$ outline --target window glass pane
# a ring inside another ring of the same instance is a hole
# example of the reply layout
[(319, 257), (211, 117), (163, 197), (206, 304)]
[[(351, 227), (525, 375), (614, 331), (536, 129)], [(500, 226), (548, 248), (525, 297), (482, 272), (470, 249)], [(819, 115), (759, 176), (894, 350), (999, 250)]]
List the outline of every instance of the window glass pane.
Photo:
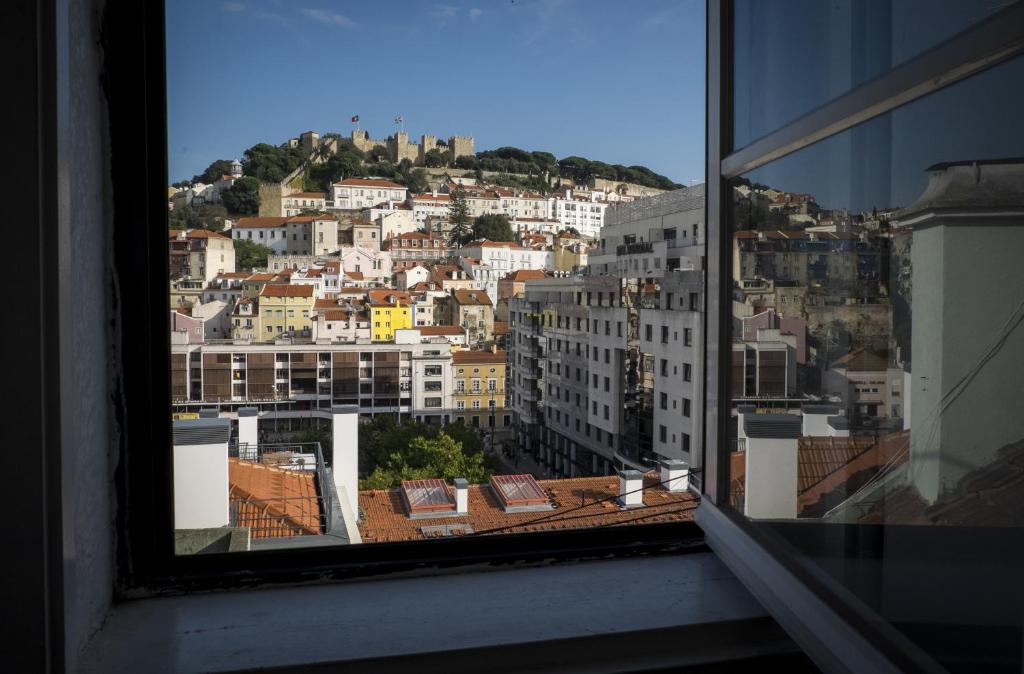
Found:
[(738, 0), (735, 4), (733, 146), (737, 149), (908, 60), (1000, 9), (1002, 4), (959, 0), (840, 0), (825, 2), (818, 0), (781, 0), (773, 2)]
[[(701, 363), (693, 334), (703, 323), (696, 308), (668, 300), (703, 292), (704, 4), (649, 0), (640, 8), (612, 0), (459, 4), (324, 1), (316, 9), (245, 2), (178, 1), (167, 6), (168, 207), (176, 526), (181, 553), (429, 540), (459, 535), (691, 521), (698, 499), (700, 459), (682, 439), (701, 436), (701, 415), (682, 416), (679, 400), (699, 400), (700, 372), (655, 369), (656, 361)], [(586, 105), (607, 83), (624, 83), (647, 96), (621, 96), (616, 106)], [(514, 90), (534, 101), (577, 100), (569, 117), (538, 105), (516, 106)], [(351, 64), (360, 77), (323, 77), (340, 62)], [(491, 478), (512, 478), (508, 504)], [(643, 473), (639, 481), (607, 479), (626, 469)], [(501, 81), (501, 93), (471, 84)], [(640, 324), (647, 326), (649, 344), (640, 346)], [(423, 55), (448, 74), (434, 76)], [(267, 50), (284, 38), (292, 48)], [(568, 78), (554, 64), (573, 64)]]
[[(1018, 58), (762, 167), (732, 182), (733, 318), (731, 377), (733, 434), (728, 464), (731, 506), (764, 529), (772, 532), (941, 659), (969, 641), (976, 654), (1019, 663), (1022, 595), (1019, 590), (1024, 492), (1019, 469), (1024, 460), (1024, 419), (1019, 402), (1024, 369), (1024, 280), (1019, 261), (1024, 239), (1024, 139), (1016, 112), (1024, 107), (1024, 59)], [(965, 581), (972, 588), (955, 602), (937, 599)]]

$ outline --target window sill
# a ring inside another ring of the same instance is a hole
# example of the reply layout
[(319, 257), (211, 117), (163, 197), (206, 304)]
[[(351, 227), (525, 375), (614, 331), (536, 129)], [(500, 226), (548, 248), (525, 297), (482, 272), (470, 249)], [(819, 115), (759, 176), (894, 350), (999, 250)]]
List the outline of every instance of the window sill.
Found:
[(388, 671), (414, 662), (418, 671), (479, 671), (481, 658), (488, 658), (488, 671), (590, 671), (613, 672), (698, 665), (793, 654), (796, 646), (721, 562), (710, 552), (419, 578), (245, 591), (140, 600), (118, 605), (86, 649), (81, 672), (131, 671), (144, 661), (149, 672), (226, 672), (270, 668), (311, 671), (346, 665), (346, 671)]

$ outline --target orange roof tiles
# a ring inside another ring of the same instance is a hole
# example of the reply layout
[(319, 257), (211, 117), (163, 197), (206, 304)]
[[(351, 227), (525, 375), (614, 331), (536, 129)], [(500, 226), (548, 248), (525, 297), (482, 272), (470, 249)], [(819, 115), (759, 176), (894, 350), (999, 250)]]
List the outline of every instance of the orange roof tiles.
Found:
[(509, 323), (506, 321), (494, 321), (493, 334), (498, 335), (507, 334), (509, 331)]
[(234, 228), (238, 229), (257, 228), (267, 228), (284, 226), (287, 219), (286, 217), (267, 216), (265, 217), (245, 217), (241, 218), (234, 224)]
[(529, 280), (535, 280), (547, 278), (548, 274), (542, 270), (517, 270), (506, 275), (502, 280), (505, 280), (515, 282), (521, 282)]
[(298, 192), (282, 196), (283, 199), (325, 199), (325, 193), (319, 192)]
[(337, 216), (325, 213), (320, 213), (318, 214), (308, 214), (291, 216), (287, 218), (287, 223), (312, 222), (317, 221), (332, 220), (337, 221)]
[(669, 492), (658, 485), (659, 477), (653, 472), (645, 475), (644, 507), (625, 509), (609, 499), (618, 495), (618, 479), (614, 476), (537, 481), (555, 510), (544, 512), (506, 512), (489, 485), (470, 485), (468, 492), (468, 515), (408, 518), (400, 490), (370, 490), (359, 492), (359, 505), (366, 517), (358, 525), (364, 542), (400, 541), (419, 540), (436, 536), (431, 528), (447, 526), (464, 531), (502, 533), (567, 529), (692, 520), (698, 501), (696, 496), (689, 492)]
[(346, 271), (344, 276), (351, 280), (364, 280), (364, 276), (362, 272), (352, 271)]
[(458, 304), (465, 305), (492, 306), (490, 299), (486, 292), (482, 290), (466, 289), (457, 289), (452, 291), (452, 296)]
[(313, 297), (314, 293), (314, 287), (310, 285), (267, 284), (260, 292), (260, 297)]
[(452, 353), (453, 365), (497, 363), (505, 364), (506, 360), (506, 352), (502, 350), (498, 350), (494, 352), (488, 351), (482, 351), (464, 350)]
[(195, 229), (187, 231), (186, 238), (205, 238), (228, 239), (229, 237), (223, 235), (223, 234), (209, 230), (201, 229)]
[(237, 526), (250, 527), (252, 538), (287, 537), (301, 535), (316, 535), (321, 533), (321, 511), (312, 471), (286, 470), (262, 463), (253, 463), (233, 457), (228, 459), (229, 479), (229, 498), (237, 513)]

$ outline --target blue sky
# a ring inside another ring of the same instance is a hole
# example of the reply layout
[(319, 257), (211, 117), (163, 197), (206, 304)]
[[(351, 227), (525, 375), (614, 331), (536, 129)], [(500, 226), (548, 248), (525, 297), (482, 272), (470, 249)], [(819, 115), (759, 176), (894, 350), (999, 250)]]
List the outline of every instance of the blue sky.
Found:
[(508, 145), (629, 165), (644, 165), (681, 183), (704, 178), (704, 0), (492, 0), (431, 2), (410, 0), (338, 1), (235, 0), (210, 2), (169, 0), (167, 7), (169, 177), (173, 182), (201, 172), (213, 159), (237, 157), (256, 142), (280, 143), (304, 130), (351, 132), (350, 116), (359, 114), (361, 127), (380, 139), (396, 131), (393, 118), (400, 113), (412, 139), (422, 134), (475, 136), (477, 151)]

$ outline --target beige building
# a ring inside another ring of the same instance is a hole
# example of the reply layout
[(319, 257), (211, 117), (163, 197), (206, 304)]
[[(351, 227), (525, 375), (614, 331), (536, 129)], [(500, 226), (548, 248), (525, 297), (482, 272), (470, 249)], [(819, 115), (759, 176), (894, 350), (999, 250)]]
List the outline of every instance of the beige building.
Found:
[(208, 230), (171, 230), (169, 241), (171, 276), (175, 278), (201, 279), (205, 284), (210, 282), (220, 274), (235, 271), (235, 260), (234, 245), (230, 237)]
[(483, 290), (469, 289), (454, 290), (443, 302), (445, 309), (442, 314), (447, 325), (461, 326), (468, 331), (469, 341), (471, 345), (487, 342), (492, 338), (494, 323), (494, 308), (488, 295)]

